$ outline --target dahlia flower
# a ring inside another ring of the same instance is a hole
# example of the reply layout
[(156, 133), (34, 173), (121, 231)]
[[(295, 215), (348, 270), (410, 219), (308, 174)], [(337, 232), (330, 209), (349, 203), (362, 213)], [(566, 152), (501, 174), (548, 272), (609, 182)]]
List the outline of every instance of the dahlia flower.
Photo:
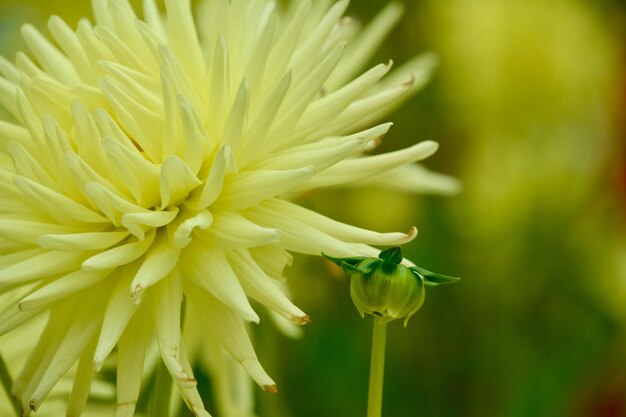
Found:
[(18, 53), (14, 63), (0, 59), (0, 103), (15, 119), (0, 122), (0, 248), (0, 293), (17, 293), (0, 314), (0, 335), (17, 328), (36, 316), (47, 315), (47, 322), (12, 388), (24, 411), (37, 410), (62, 375), (78, 362), (72, 395), (84, 399), (93, 378), (92, 366), (98, 370), (113, 350), (117, 350), (117, 416), (133, 416), (138, 397), (147, 347), (154, 342), (186, 405), (198, 416), (209, 416), (199, 394), (181, 334), (181, 311), (186, 310), (185, 320), (200, 321), (208, 334), (267, 392), (277, 387), (258, 361), (245, 325), (260, 319), (248, 300), (252, 299), (298, 324), (308, 323), (309, 319), (276, 285), (293, 253), (350, 257), (378, 254), (371, 245), (400, 245), (413, 239), (417, 231), (379, 233), (340, 223), (292, 202), (291, 195), (307, 190), (370, 181), (389, 173), (407, 183), (424, 184), (425, 174), (410, 165), (435, 153), (436, 143), (427, 141), (403, 150), (375, 156), (365, 155), (392, 124), (374, 124), (426, 80), (433, 57), (420, 58), (385, 78), (392, 64), (379, 64), (358, 76), (358, 72), (399, 15), (399, 6), (392, 4), (358, 36), (354, 21), (342, 17), (349, 2), (295, 0), (285, 9), (272, 0), (205, 0), (194, 18), (189, 0), (165, 0), (166, 16), (161, 15), (153, 0), (144, 0), (143, 19), (139, 19), (126, 0), (93, 0), (95, 23), (82, 19), (75, 30), (58, 17), (49, 18), (50, 40), (29, 24), (21, 32), (31, 54)]

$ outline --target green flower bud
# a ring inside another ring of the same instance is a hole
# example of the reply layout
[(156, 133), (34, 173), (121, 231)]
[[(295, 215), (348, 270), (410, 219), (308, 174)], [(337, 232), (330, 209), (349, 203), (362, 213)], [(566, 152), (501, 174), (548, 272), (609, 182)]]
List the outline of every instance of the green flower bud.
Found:
[(340, 266), (351, 277), (350, 290), (352, 299), (362, 318), (367, 314), (380, 317), (386, 322), (405, 317), (404, 324), (406, 327), (408, 320), (422, 307), (425, 297), (425, 285), (436, 285), (455, 282), (459, 279), (437, 274), (415, 266), (409, 267), (401, 264), (403, 259), (401, 250), (398, 246), (381, 252), (378, 259), (362, 257), (346, 258), (334, 258), (324, 255), (328, 259)]
[(350, 291), (353, 302), (363, 318), (365, 314), (382, 317), (385, 322), (405, 317), (405, 326), (411, 316), (417, 312), (424, 302), (425, 295), (424, 286), (421, 280), (417, 277), (406, 267), (402, 265), (388, 265), (381, 261), (373, 269), (369, 274), (357, 273), (351, 275)]

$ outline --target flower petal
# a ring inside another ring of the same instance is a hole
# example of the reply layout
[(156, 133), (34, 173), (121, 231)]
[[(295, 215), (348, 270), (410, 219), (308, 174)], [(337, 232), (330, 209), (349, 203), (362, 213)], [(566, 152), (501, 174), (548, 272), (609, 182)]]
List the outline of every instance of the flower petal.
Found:
[(259, 323), (259, 318), (250, 305), (244, 291), (223, 250), (210, 248), (194, 243), (185, 250), (180, 266), (184, 276), (197, 286), (207, 291), (220, 302), (237, 312), (245, 320)]
[(267, 391), (276, 392), (276, 384), (267, 374), (260, 364), (251, 343), (243, 321), (241, 317), (205, 291), (190, 283), (186, 283), (188, 287), (185, 292), (189, 297), (196, 311), (198, 311), (205, 324), (206, 328), (214, 334), (215, 338), (233, 358), (241, 364), (253, 380)]

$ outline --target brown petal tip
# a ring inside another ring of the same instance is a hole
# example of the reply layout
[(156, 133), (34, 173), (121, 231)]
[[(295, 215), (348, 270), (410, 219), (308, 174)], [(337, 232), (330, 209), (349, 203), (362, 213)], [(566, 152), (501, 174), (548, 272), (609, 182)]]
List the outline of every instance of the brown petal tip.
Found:
[(408, 89), (413, 87), (414, 86), (416, 82), (416, 78), (414, 74), (411, 73), (411, 78), (406, 81), (403, 84), (402, 82), (402, 86)]
[(278, 392), (278, 389), (276, 385), (264, 385), (263, 388), (264, 391), (268, 392), (273, 394)]

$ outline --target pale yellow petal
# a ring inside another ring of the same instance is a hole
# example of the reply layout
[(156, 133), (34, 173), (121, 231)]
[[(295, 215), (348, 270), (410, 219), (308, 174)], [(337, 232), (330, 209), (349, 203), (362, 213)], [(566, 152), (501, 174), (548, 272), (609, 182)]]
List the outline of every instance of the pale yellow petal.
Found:
[(55, 47), (32, 25), (27, 24), (22, 27), (21, 33), (26, 43), (36, 57), (43, 68), (46, 72), (54, 77), (58, 80), (68, 85), (76, 85), (80, 83), (80, 78), (70, 60)]
[(235, 272), (240, 281), (245, 292), (252, 298), (273, 310), (295, 322), (302, 324), (309, 322), (309, 317), (292, 303), (289, 300), (280, 290), (272, 279), (268, 277), (260, 266), (255, 261), (247, 250), (233, 250), (228, 252), (228, 256)]
[(198, 287), (191, 285), (185, 292), (189, 297), (194, 306), (201, 314), (207, 329), (213, 333), (216, 339), (232, 357), (241, 364), (253, 380), (267, 391), (276, 392), (276, 385), (259, 363), (242, 320), (240, 316), (231, 310), (209, 294)]
[(93, 368), (98, 371), (100, 370), (104, 361), (116, 345), (125, 331), (129, 322), (138, 309), (138, 305), (133, 302), (131, 295), (128, 289), (136, 271), (136, 267), (127, 267), (116, 272), (118, 280), (108, 299), (101, 328), (97, 340), (97, 344), (93, 358)]
[(94, 375), (94, 370), (92, 365), (92, 361), (95, 345), (95, 341), (92, 341), (81, 354), (79, 360), (75, 376), (71, 393), (67, 405), (66, 416), (71, 417), (77, 417), (81, 415), (85, 408), (90, 392), (90, 390)]
[(118, 231), (116, 232), (91, 232), (71, 234), (50, 234), (42, 235), (39, 239), (39, 245), (44, 248), (68, 251), (73, 250), (99, 250), (106, 249), (120, 242), (130, 235), (127, 231)]
[(81, 266), (84, 269), (106, 269), (113, 268), (127, 264), (137, 259), (145, 253), (151, 246), (157, 232), (152, 231), (144, 235), (144, 239), (131, 240), (127, 243), (97, 254), (85, 260)]
[(336, 185), (346, 184), (362, 180), (391, 170), (401, 166), (425, 159), (435, 153), (438, 147), (437, 142), (425, 141), (406, 149), (379, 155), (348, 160), (343, 161), (323, 172), (307, 183), (307, 186), (314, 188)]
[(132, 280), (130, 287), (130, 292), (134, 302), (139, 303), (145, 290), (149, 287), (155, 284), (164, 278), (176, 267), (180, 254), (180, 250), (172, 246), (169, 242), (166, 233), (158, 233), (153, 245), (147, 253), (145, 258), (139, 269)]
[(345, 59), (332, 76), (330, 82), (326, 85), (331, 91), (336, 89), (350, 79), (356, 73), (371, 59), (372, 55), (380, 46), (391, 30), (399, 20), (403, 13), (403, 4), (395, 2), (390, 2), (364, 29), (349, 45), (347, 50)]
[(311, 179), (315, 173), (314, 167), (305, 167), (297, 169), (281, 171), (275, 170), (257, 171), (243, 172), (226, 177), (225, 180), (224, 189), (220, 195), (219, 199), (215, 202), (215, 206), (222, 209), (237, 210), (241, 210), (256, 205), (264, 200), (289, 191)]
[(244, 319), (248, 321), (258, 322), (259, 318), (250, 305), (244, 291), (223, 250), (206, 248), (199, 244), (194, 244), (186, 249), (181, 260), (181, 266), (185, 277), (199, 287), (209, 292), (218, 300), (234, 310)]
[(163, 164), (161, 171), (160, 183), (161, 203), (161, 209), (179, 204), (197, 187), (201, 184), (201, 181), (196, 177), (194, 173), (184, 161), (175, 156), (169, 156)]
[(10, 287), (22, 284), (45, 277), (68, 272), (79, 268), (86, 255), (81, 252), (72, 252), (48, 251), (12, 265), (0, 270), (0, 288)]
[(74, 294), (84, 289), (92, 286), (111, 275), (111, 270), (78, 270), (55, 280), (30, 294), (21, 300), (19, 307), (22, 311), (38, 310), (42, 308), (47, 307), (59, 300)]
[(118, 343), (117, 382), (117, 410), (116, 417), (132, 417), (134, 412), (139, 395), (142, 378), (147, 347), (153, 333), (152, 319), (150, 314), (139, 311), (128, 324)]
[(213, 222), (213, 216), (209, 211), (204, 210), (186, 219), (179, 224), (169, 238), (172, 245), (176, 248), (182, 249), (191, 243), (192, 239), (192, 234), (195, 229), (204, 230), (208, 229)]
[(227, 171), (230, 152), (230, 148), (228, 146), (224, 146), (217, 152), (213, 161), (207, 178), (204, 182), (203, 187), (196, 190), (185, 203), (188, 207), (197, 210), (204, 209), (213, 203), (221, 193), (225, 176)]
[(177, 55), (181, 61), (181, 65), (194, 81), (198, 85), (203, 85), (204, 81), (205, 68), (204, 61), (191, 11), (191, 2), (188, 0), (166, 0), (165, 2), (168, 15), (167, 23), (169, 39), (169, 45)]
[(197, 383), (192, 374), (187, 371), (181, 360), (181, 353), (180, 320), (182, 297), (182, 291), (180, 278), (177, 273), (173, 273), (169, 278), (161, 282), (154, 288), (155, 294), (154, 313), (155, 333), (161, 356), (165, 365), (177, 384), (183, 389), (195, 387)]
[(224, 249), (257, 247), (280, 242), (281, 238), (281, 233), (279, 229), (262, 227), (254, 223), (237, 213), (214, 211), (214, 220), (210, 229), (205, 232), (198, 234), (198, 237), (209, 242), (217, 247)]
[(407, 234), (398, 232), (386, 233), (380, 233), (360, 228), (336, 221), (313, 211), (292, 203), (283, 200), (275, 199), (271, 199), (264, 203), (264, 206), (283, 216), (303, 223), (344, 242), (354, 242), (386, 246), (392, 246), (405, 244), (413, 240), (417, 235), (417, 229), (413, 226)]

